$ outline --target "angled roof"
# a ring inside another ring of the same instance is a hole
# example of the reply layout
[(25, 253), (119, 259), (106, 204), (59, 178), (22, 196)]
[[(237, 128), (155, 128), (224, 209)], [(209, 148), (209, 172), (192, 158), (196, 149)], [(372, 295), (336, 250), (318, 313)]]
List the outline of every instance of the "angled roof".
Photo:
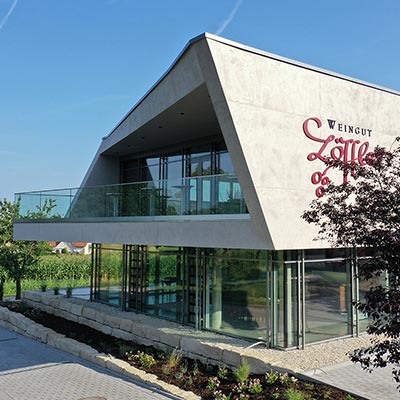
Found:
[[(371, 147), (377, 145), (390, 145), (400, 130), (400, 124), (397, 117), (400, 106), (400, 97), (398, 92), (281, 57), (208, 34), (202, 34), (189, 42), (166, 72), (102, 141), (98, 151), (83, 181), (82, 186), (119, 183), (119, 158), (127, 154), (142, 154), (176, 144), (222, 135), (226, 143), (248, 207), (254, 229), (253, 239), (258, 247), (274, 249), (300, 249), (318, 247), (327, 247), (327, 243), (313, 240), (317, 233), (315, 229), (304, 222), (300, 216), (323, 185), (322, 176), (334, 180), (343, 178), (325, 170), (321, 157), (325, 152), (353, 158), (355, 163)], [(81, 240), (96, 241), (84, 236)], [(334, 137), (330, 142), (324, 142), (328, 137)], [(307, 136), (305, 125), (309, 120)], [(223, 244), (229, 246), (229, 240)]]

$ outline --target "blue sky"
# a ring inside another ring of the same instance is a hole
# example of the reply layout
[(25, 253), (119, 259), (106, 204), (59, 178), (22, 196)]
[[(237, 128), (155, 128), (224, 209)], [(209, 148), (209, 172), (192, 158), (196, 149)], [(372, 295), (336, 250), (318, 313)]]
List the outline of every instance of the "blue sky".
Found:
[(204, 0), (200, 1), (180, 0), (0, 0), (0, 198), (13, 199), (13, 192), (79, 186), (103, 136), (107, 135), (121, 118), (166, 70), (190, 38), (204, 32), (210, 32), (247, 45), (400, 91), (400, 0), (312, 0)]

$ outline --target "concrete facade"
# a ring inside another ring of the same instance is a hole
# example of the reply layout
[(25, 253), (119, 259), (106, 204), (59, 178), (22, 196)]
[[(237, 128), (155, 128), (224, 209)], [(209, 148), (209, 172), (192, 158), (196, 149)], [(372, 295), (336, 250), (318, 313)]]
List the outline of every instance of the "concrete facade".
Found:
[[(339, 157), (360, 158), (376, 145), (390, 146), (400, 129), (398, 119), (394, 117), (400, 105), (400, 98), (398, 93), (254, 49), (208, 34), (204, 34), (190, 41), (171, 67), (103, 141), (82, 183), (82, 187), (119, 183), (119, 157), (130, 152), (140, 154), (155, 148), (167, 147), (171, 144), (203, 138), (220, 130), (225, 141), (244, 195), (252, 223), (241, 226), (257, 248), (280, 249), (327, 248), (327, 243), (315, 241), (316, 229), (302, 221), (300, 216), (314, 197), (319, 184), (311, 181), (313, 174), (324, 169), (321, 159), (308, 160), (307, 156), (320, 150), (323, 140), (332, 135), (343, 143), (327, 142), (321, 155), (332, 151)], [(129, 220), (130, 228), (110, 220), (110, 243), (127, 243), (126, 237), (133, 233), (132, 242), (168, 245), (183, 241), (186, 245), (199, 246), (198, 240), (214, 228), (206, 224), (195, 224), (187, 218), (179, 224), (189, 224), (193, 238), (188, 240), (187, 229), (176, 230), (176, 221), (164, 220), (158, 224)], [(83, 228), (78, 221), (69, 221), (75, 226), (59, 225), (55, 228), (48, 221), (31, 226), (25, 221), (18, 221), (15, 226), (16, 239), (104, 241), (104, 235), (96, 224), (86, 220)], [(245, 242), (241, 245), (235, 240), (237, 229), (233, 226), (238, 222), (232, 221), (232, 229), (224, 229), (220, 244), (216, 240), (203, 246), (247, 247)], [(154, 235), (154, 229), (176, 232), (176, 240)], [(316, 140), (306, 136), (303, 124), (312, 117), (322, 122), (320, 128), (314, 120), (308, 122), (309, 132)], [(325, 176), (331, 179), (342, 179), (328, 171)], [(142, 234), (139, 239), (133, 234), (139, 230)], [(183, 111), (184, 117), (179, 120), (178, 111)], [(112, 231), (124, 232), (120, 237)]]
[[(127, 310), (145, 313), (196, 328), (264, 341), (273, 347), (291, 348), (334, 338), (358, 336), (369, 318), (353, 306), (368, 289), (358, 276), (358, 256), (365, 257), (365, 253), (350, 255), (348, 249), (331, 249), (330, 243), (316, 239), (318, 229), (302, 220), (301, 216), (315, 197), (321, 197), (329, 181), (341, 182), (351, 178), (329, 168), (324, 163), (328, 157), (363, 166), (375, 145), (390, 147), (397, 137), (400, 127), (396, 112), (400, 105), (400, 93), (290, 60), (208, 34), (204, 34), (190, 41), (168, 70), (103, 140), (79, 188), (54, 193), (54, 201), (64, 200), (68, 205), (64, 214), (45, 219), (22, 219), (15, 221), (14, 234), (15, 239), (93, 242), (92, 299)], [(57, 312), (102, 331), (126, 337), (126, 329), (105, 322), (102, 315), (86, 307), (80, 316), (70, 310), (67, 303)], [(36, 198), (40, 205), (52, 196), (51, 192), (20, 194), (26, 210)], [(138, 339), (157, 341), (159, 331), (145, 332), (139, 325)], [(227, 178), (220, 186), (219, 175)], [(185, 337), (188, 349), (194, 345)], [(168, 337), (162, 343), (176, 342)], [(156, 202), (163, 205), (154, 212)], [(208, 354), (205, 346), (200, 354)]]

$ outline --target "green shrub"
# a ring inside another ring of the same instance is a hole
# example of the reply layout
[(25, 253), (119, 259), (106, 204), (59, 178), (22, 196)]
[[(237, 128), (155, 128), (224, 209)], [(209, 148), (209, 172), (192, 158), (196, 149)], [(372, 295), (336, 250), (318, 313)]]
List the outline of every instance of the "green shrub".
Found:
[(248, 385), (248, 389), (249, 393), (254, 394), (260, 394), (263, 390), (263, 388), (260, 379), (256, 378), (255, 379), (251, 379)]
[(213, 392), (219, 387), (220, 383), (219, 379), (216, 377), (210, 377), (207, 382), (207, 389)]
[(171, 352), (167, 358), (167, 363), (170, 369), (171, 368), (177, 368), (179, 365), (181, 361), (182, 357), (182, 353), (178, 350), (175, 349), (172, 353)]
[(284, 394), (286, 400), (305, 400), (305, 396), (304, 393), (298, 390), (291, 388), (290, 388), (286, 390)]
[(138, 350), (137, 354), (133, 354), (132, 352), (128, 353), (127, 356), (128, 360), (137, 362), (137, 363), (140, 367), (149, 368), (156, 364), (156, 361), (153, 356), (144, 352)]
[(228, 370), (226, 366), (224, 366), (220, 367), (222, 366), (218, 367), (218, 371), (217, 374), (219, 379), (223, 379), (222, 380), (227, 378), (228, 376)]
[(250, 367), (249, 363), (245, 360), (243, 360), (240, 364), (238, 368), (234, 373), (236, 379), (238, 383), (243, 383), (247, 382), (248, 379), (250, 374)]
[(270, 372), (267, 372), (265, 376), (265, 380), (268, 385), (274, 385), (280, 378), (280, 373), (276, 371), (270, 370)]
[(74, 286), (67, 286), (66, 291), (66, 297), (68, 298), (72, 297), (73, 287)]

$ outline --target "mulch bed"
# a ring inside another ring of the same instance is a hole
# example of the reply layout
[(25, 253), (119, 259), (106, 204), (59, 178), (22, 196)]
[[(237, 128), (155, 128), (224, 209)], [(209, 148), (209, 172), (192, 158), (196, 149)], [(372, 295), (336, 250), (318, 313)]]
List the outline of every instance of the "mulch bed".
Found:
[[(134, 366), (157, 376), (164, 381), (193, 392), (205, 399), (248, 399), (263, 400), (267, 399), (286, 400), (343, 400), (362, 399), (358, 397), (353, 397), (344, 392), (330, 386), (292, 379), (291, 377), (280, 374), (275, 375), (269, 371), (267, 375), (250, 375), (245, 388), (241, 389), (233, 372), (229, 370), (223, 371), (212, 365), (205, 365), (197, 361), (183, 357), (178, 353), (169, 355), (154, 348), (140, 345), (110, 336), (86, 326), (46, 313), (20, 302), (0, 302), (0, 306), (6, 307), (12, 311), (21, 313), (36, 322), (68, 337), (88, 345), (100, 352), (112, 355), (117, 358), (125, 360)], [(258, 379), (263, 391), (257, 394), (249, 392)], [(211, 391), (210, 378), (214, 380), (215, 384)], [(294, 397), (299, 396), (298, 391), (303, 393), (304, 397)], [(156, 363), (153, 364), (152, 357)]]

